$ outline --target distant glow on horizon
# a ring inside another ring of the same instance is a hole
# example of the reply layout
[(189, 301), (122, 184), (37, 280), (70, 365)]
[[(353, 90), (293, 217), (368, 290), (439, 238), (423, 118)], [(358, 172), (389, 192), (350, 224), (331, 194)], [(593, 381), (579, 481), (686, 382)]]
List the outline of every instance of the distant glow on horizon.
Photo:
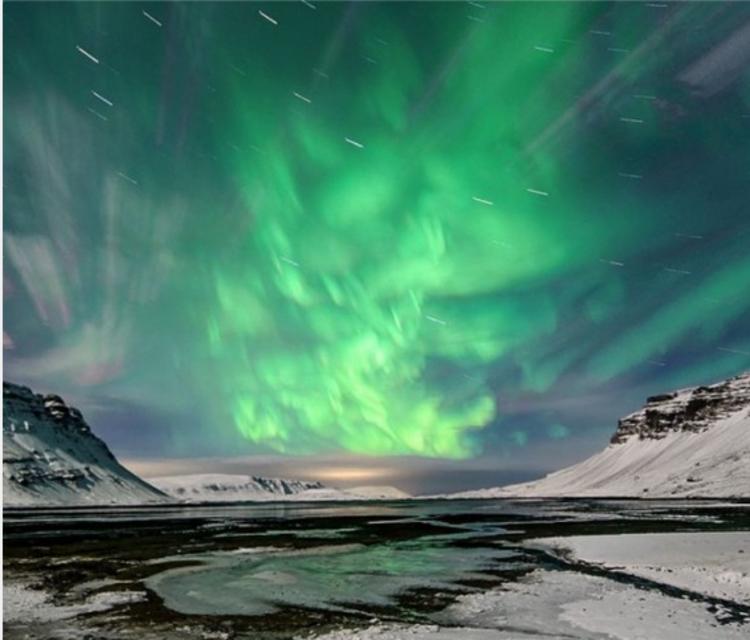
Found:
[(380, 478), (386, 478), (393, 475), (393, 470), (385, 468), (363, 468), (339, 467), (337, 468), (323, 469), (316, 471), (316, 476), (322, 480), (334, 482), (339, 481), (349, 482), (356, 481), (370, 481)]

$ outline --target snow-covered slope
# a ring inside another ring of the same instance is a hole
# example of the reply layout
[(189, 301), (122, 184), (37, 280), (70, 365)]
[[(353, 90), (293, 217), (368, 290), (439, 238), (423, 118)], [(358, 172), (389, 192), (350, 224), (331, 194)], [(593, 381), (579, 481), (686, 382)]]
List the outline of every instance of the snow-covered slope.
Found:
[(608, 447), (583, 462), (549, 475), (537, 481), (497, 488), (463, 493), (452, 497), (551, 497), (555, 496), (664, 497), (750, 497), (750, 372), (713, 385), (686, 389), (649, 398), (644, 408), (620, 420)]
[(395, 499), (408, 498), (408, 494), (392, 487), (360, 487), (355, 489), (343, 490), (327, 487), (318, 482), (312, 482), (261, 477), (246, 475), (207, 474), (196, 474), (155, 478), (148, 479), (158, 488), (174, 498), (185, 502), (214, 502), (275, 501), (279, 500), (294, 501), (330, 501)]
[(118, 504), (135, 504), (166, 501), (166, 496), (120, 465), (104, 442), (94, 435), (78, 410), (67, 406), (59, 396), (34, 394), (29, 388), (3, 382), (3, 506), (40, 506)]

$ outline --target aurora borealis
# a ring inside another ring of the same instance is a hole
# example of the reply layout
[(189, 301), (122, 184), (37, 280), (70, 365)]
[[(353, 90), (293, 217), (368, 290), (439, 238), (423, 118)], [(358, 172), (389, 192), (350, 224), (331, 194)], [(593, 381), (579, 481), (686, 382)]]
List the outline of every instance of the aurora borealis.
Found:
[[(733, 374), (750, 367), (750, 224), (747, 211), (750, 110), (750, 7), (740, 4), (577, 3), (6, 3), (5, 8), (4, 334), (6, 378), (68, 395), (97, 412), (103, 430), (129, 430), (120, 441), (131, 455), (354, 455), (470, 459), (490, 453), (533, 460), (534, 445), (586, 439), (601, 445), (620, 415), (651, 393)], [(146, 416), (151, 434), (123, 416)]]

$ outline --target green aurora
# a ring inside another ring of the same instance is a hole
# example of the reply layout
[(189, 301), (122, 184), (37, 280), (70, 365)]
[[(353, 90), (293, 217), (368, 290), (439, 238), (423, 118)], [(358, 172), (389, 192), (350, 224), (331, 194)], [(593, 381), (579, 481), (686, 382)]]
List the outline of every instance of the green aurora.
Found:
[(635, 390), (699, 382), (739, 371), (750, 363), (750, 260), (747, 207), (750, 77), (715, 64), (726, 83), (720, 87), (698, 66), (750, 20), (749, 7), (691, 3), (659, 10), (642, 4), (539, 3), (318, 3), (299, 3), (128, 3), (6, 4), (5, 183), (6, 367), (20, 380), (90, 396), (119, 397), (162, 410), (194, 406), (194, 422), (170, 431), (172, 451), (199, 452), (207, 439), (224, 454), (263, 451), (304, 454), (340, 451), (362, 454), (466, 458), (493, 447), (525, 447), (530, 437), (564, 440), (578, 427), (546, 414), (538, 416), (539, 428), (507, 423), (506, 404), (565, 391), (580, 395), (619, 385)]

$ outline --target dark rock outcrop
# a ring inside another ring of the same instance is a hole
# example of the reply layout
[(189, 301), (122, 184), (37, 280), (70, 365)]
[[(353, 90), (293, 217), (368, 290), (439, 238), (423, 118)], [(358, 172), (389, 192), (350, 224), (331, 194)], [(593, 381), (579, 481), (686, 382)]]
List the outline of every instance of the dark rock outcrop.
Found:
[(702, 386), (649, 397), (643, 408), (619, 420), (617, 429), (610, 441), (613, 444), (622, 443), (635, 434), (641, 439), (661, 439), (671, 432), (684, 431), (697, 433), (708, 429), (713, 423), (734, 413), (750, 404), (750, 373), (746, 373), (712, 385)]

